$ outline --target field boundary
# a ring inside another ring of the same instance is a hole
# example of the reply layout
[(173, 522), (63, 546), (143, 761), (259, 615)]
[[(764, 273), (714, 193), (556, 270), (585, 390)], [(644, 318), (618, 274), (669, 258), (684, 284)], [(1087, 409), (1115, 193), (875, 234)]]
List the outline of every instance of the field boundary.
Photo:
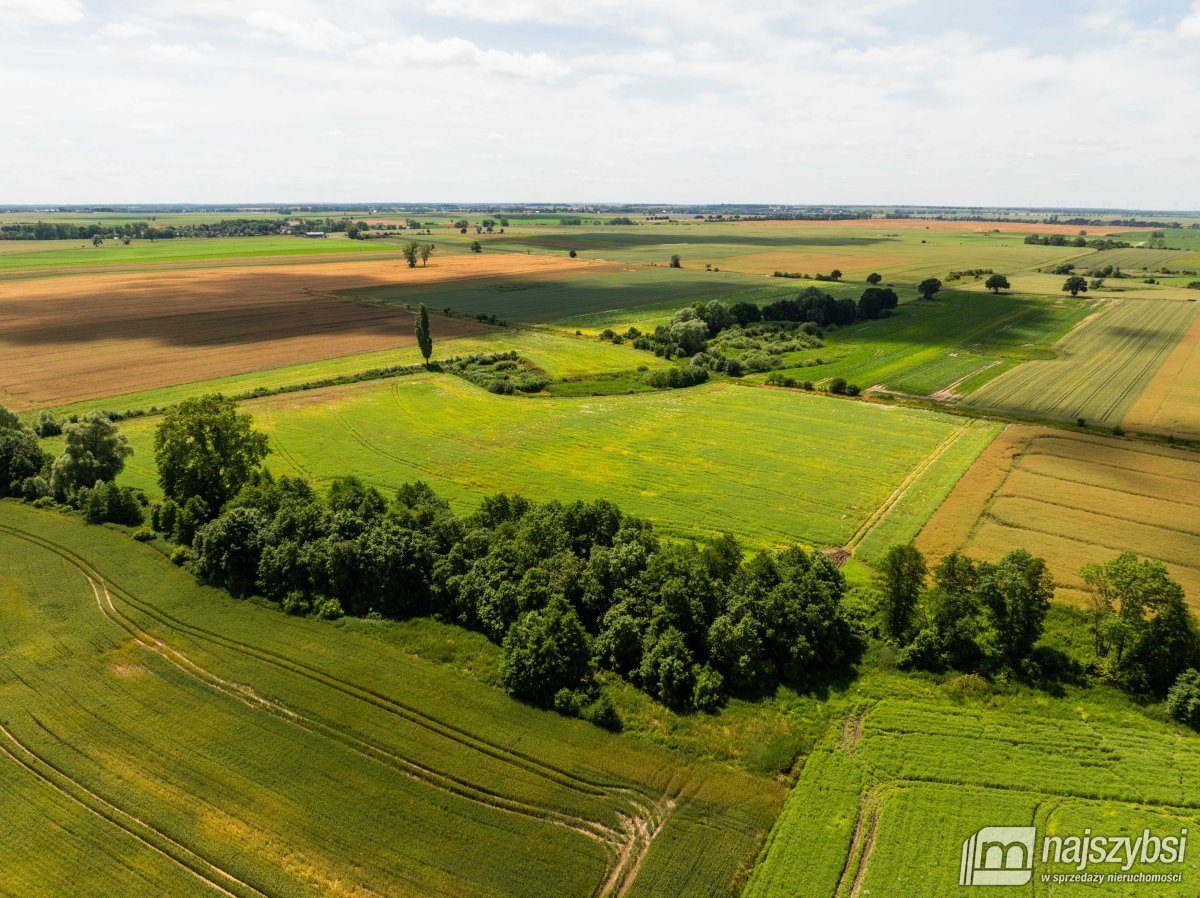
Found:
[(969, 430), (968, 425), (962, 425), (957, 428), (908, 474), (882, 504), (873, 511), (843, 547), (843, 551), (852, 555), (858, 546), (882, 521), (908, 490), (921, 476), (932, 465), (955, 443)]

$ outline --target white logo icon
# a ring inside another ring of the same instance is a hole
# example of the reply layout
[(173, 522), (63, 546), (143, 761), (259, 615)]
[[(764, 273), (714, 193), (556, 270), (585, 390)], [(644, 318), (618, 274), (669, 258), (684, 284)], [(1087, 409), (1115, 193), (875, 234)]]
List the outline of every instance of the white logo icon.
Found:
[(1013, 886), (1027, 884), (1032, 878), (1036, 832), (1035, 827), (985, 827), (963, 842), (959, 886)]

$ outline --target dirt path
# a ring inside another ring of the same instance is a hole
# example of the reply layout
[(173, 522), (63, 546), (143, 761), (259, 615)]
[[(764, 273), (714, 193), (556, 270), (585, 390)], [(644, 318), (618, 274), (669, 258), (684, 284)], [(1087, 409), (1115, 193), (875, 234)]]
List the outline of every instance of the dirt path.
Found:
[(967, 432), (968, 426), (961, 426), (954, 431), (911, 471), (882, 504), (868, 517), (845, 545), (844, 550), (852, 554), (861, 542), (873, 531), (927, 469), (934, 463), (956, 442)]

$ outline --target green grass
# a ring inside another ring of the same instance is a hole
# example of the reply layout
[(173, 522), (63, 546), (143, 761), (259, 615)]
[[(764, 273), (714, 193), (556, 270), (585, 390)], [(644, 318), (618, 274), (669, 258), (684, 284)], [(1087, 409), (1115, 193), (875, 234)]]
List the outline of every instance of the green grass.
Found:
[(781, 799), (778, 785), (724, 768), (691, 764), (637, 740), (522, 706), (490, 686), (364, 632), (366, 621), (349, 627), (298, 619), (203, 588), (153, 550), (112, 530), (4, 501), (0, 506), (0, 603), (5, 627), (0, 673), (0, 804), (6, 834), (0, 845), (6, 889), (24, 895), (110, 893), (116, 883), (129, 895), (212, 894), (203, 880), (243, 895), (591, 895), (604, 879), (622, 837), (621, 814), (643, 815), (658, 829), (630, 895), (726, 895), (739, 867), (748, 864)]
[(333, 253), (398, 252), (397, 247), (381, 241), (352, 241), (344, 238), (308, 239), (292, 236), (271, 237), (186, 238), (154, 241), (136, 240), (127, 245), (111, 240), (98, 247), (83, 241), (0, 241), (7, 251), (0, 253), (0, 274), (21, 269), (39, 269), (48, 274), (58, 269), (95, 266), (110, 267), (137, 267), (169, 262), (251, 259), (258, 257), (304, 256)]
[[(986, 295), (946, 290), (934, 302), (914, 301), (902, 304), (891, 318), (865, 322), (829, 332), (824, 347), (784, 355), (782, 373), (818, 383), (839, 376), (866, 389), (876, 385), (892, 391), (921, 395), (954, 388), (962, 379), (985, 379), (1010, 361), (1047, 356), (1051, 344), (1088, 313), (1086, 305), (1017, 294)], [(767, 375), (755, 375), (759, 381)]]
[[(425, 479), (461, 509), (472, 508), (483, 495), (503, 491), (523, 493), (531, 498), (608, 498), (630, 513), (650, 518), (670, 533), (700, 537), (730, 530), (753, 546), (787, 544), (841, 545), (915, 466), (960, 425), (957, 419), (932, 413), (725, 383), (680, 390), (601, 398), (499, 397), (449, 375), (422, 375), (250, 402), (244, 405), (271, 436), (270, 468), (321, 482), (351, 473), (388, 490), (414, 479)], [(127, 421), (123, 428), (136, 450), (121, 481), (156, 492), (152, 452), (154, 418)]]
[[(1101, 688), (1069, 688), (1061, 698), (1025, 689), (962, 688), (954, 678), (906, 677), (876, 669), (830, 703), (831, 724), (807, 763), (780, 817), (746, 891), (747, 898), (805, 895), (848, 895), (965, 896), (975, 891), (957, 886), (962, 842), (983, 826), (1037, 825), (1041, 834), (1081, 834), (1088, 826), (1098, 835), (1140, 834), (1143, 825), (1159, 835), (1178, 835), (1179, 826), (1194, 827), (1200, 816), (1200, 794), (1193, 771), (1200, 770), (1200, 737), (1155, 721), (1126, 699)], [(1104, 895), (1193, 895), (1200, 881), (1200, 863), (1189, 854), (1182, 885), (1103, 887)], [(1097, 888), (1047, 888), (1038, 880), (1031, 889), (1033, 895), (1098, 894)], [(1034, 873), (1056, 872), (1039, 864)]]
[(1127, 300), (1101, 308), (1098, 314), (1063, 338), (1054, 348), (1054, 358), (1027, 362), (1009, 370), (970, 394), (964, 402), (972, 406), (1019, 415), (1071, 421), (1082, 417), (1087, 423), (1117, 425), (1197, 316), (1200, 306), (1189, 303)]

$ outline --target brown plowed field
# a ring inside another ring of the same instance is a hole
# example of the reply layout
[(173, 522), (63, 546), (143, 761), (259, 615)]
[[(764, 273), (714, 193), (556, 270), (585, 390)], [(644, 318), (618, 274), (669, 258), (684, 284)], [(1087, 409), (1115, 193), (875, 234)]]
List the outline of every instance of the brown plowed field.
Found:
[[(252, 264), (244, 267), (51, 277), (0, 284), (0, 402), (19, 410), (166, 386), (291, 364), (410, 345), (414, 342), (412, 314), (400, 307), (366, 305), (338, 294), (334, 291), (398, 283), (424, 284), (453, 279), (502, 278), (592, 272), (603, 265), (531, 255), (497, 255), (433, 258), (427, 268), (408, 269), (402, 261), (343, 261), (289, 266)], [(437, 341), (485, 330), (473, 322), (438, 317), (432, 328)]]

